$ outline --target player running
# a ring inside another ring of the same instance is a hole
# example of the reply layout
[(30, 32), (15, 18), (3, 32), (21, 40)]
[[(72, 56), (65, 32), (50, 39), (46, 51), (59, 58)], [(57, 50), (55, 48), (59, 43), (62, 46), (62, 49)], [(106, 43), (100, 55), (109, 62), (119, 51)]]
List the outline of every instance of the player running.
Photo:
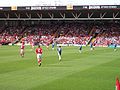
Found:
[(82, 53), (82, 44), (79, 49), (79, 52)]
[(22, 42), (20, 50), (20, 53), (21, 57), (24, 57), (24, 53), (25, 43), (23, 40)]
[(60, 45), (57, 49), (58, 54), (59, 58), (60, 62), (61, 61), (61, 57), (62, 49)]
[(93, 45), (93, 43), (90, 43), (90, 50), (94, 50)]
[(54, 50), (55, 43), (53, 41), (52, 46), (52, 50)]
[(114, 51), (118, 50), (117, 49), (117, 44), (114, 44)]
[(38, 65), (41, 66), (42, 56), (42, 49), (39, 44), (37, 49), (36, 47), (36, 53), (37, 57)]

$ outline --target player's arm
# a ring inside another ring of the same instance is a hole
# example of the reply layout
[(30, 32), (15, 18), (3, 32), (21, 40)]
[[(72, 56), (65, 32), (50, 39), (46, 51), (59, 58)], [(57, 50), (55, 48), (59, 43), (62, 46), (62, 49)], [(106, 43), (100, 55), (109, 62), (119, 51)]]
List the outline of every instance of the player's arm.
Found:
[(37, 53), (37, 48), (35, 51), (36, 55)]
[(41, 54), (43, 51), (41, 47), (41, 49)]

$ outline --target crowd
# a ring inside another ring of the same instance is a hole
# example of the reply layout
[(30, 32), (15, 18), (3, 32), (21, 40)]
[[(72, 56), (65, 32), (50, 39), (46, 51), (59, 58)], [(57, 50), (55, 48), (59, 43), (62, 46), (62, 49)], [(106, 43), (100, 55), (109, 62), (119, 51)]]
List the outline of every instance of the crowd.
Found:
[(113, 43), (119, 44), (120, 46), (120, 24), (118, 23), (113, 22), (109, 23), (109, 22), (102, 23), (80, 22), (74, 22), (72, 21), (66, 22), (62, 21), (64, 22), (57, 22), (41, 23), (37, 25), (23, 26), (8, 26), (0, 27), (0, 44), (3, 44), (16, 43), (16, 41), (21, 41), (19, 40), (23, 37), (25, 37), (26, 43), (29, 44), (32, 42), (36, 43), (37, 44), (39, 42), (44, 45), (48, 45), (52, 43), (52, 42), (56, 42), (58, 44), (78, 44), (87, 45), (91, 38), (95, 35), (96, 35), (93, 42), (96, 46), (107, 46)]

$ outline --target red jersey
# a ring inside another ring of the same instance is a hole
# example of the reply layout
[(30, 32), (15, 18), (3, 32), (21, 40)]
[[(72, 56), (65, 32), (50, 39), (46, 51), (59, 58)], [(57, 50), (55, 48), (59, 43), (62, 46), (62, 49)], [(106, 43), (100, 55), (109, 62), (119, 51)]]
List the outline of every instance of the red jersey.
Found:
[(42, 54), (42, 48), (37, 48), (36, 50), (36, 54)]
[(21, 49), (24, 49), (25, 45), (24, 41), (23, 43), (22, 41)]

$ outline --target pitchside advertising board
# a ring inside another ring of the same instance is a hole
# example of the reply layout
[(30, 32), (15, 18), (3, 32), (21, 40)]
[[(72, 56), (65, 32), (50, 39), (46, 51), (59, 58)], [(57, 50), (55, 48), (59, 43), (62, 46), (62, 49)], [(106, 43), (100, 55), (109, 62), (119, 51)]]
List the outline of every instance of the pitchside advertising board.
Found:
[(8, 11), (11, 10), (75, 10), (88, 9), (120, 9), (120, 5), (86, 5), (78, 6), (74, 6), (70, 4), (69, 4), (65, 6), (18, 6), (4, 7), (0, 7), (0, 10)]

